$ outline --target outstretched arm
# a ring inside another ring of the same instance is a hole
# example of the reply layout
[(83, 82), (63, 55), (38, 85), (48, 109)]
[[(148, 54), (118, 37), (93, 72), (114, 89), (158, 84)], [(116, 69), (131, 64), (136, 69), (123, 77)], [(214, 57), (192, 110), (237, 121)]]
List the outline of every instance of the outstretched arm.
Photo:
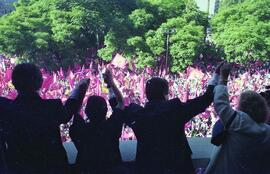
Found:
[(68, 99), (65, 104), (65, 107), (68, 113), (69, 117), (71, 117), (75, 114), (79, 112), (82, 105), (83, 101), (84, 98), (90, 82), (90, 79), (88, 78), (80, 81), (75, 88), (71, 93), (71, 95)]
[(235, 112), (233, 108), (232, 108), (230, 104), (228, 91), (227, 86), (228, 79), (230, 72), (231, 68), (229, 64), (222, 66), (220, 74), (221, 74), (219, 84), (215, 89), (214, 92), (214, 104), (215, 110), (222, 121), (225, 126), (229, 120), (234, 113)]
[(207, 88), (206, 92), (202, 95), (196, 98), (189, 100), (185, 103), (182, 103), (182, 108), (184, 112), (183, 115), (184, 113), (185, 118), (185, 122), (187, 122), (195, 116), (205, 111), (206, 108), (212, 103), (214, 95), (213, 96), (214, 86), (210, 85)]
[(185, 116), (185, 122), (187, 122), (192, 118), (197, 115), (205, 111), (206, 108), (212, 103), (214, 96), (213, 91), (218, 82), (220, 74), (220, 68), (222, 67), (223, 63), (223, 62), (219, 64), (212, 78), (208, 83), (208, 86), (206, 92), (202, 95), (198, 97), (187, 101), (187, 102), (182, 104), (182, 110), (185, 112), (183, 113)]
[(115, 83), (110, 69), (106, 69), (105, 73), (103, 75), (104, 81), (107, 85), (109, 89), (109, 97), (111, 101), (112, 101), (114, 97), (115, 97), (117, 105), (116, 104), (116, 108), (123, 110), (124, 108), (124, 102), (122, 94)]

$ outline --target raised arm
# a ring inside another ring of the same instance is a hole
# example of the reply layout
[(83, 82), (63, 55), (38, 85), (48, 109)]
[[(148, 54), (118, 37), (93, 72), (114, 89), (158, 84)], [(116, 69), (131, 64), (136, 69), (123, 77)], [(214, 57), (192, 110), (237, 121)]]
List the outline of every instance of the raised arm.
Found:
[(115, 83), (110, 69), (106, 69), (105, 73), (103, 75), (104, 81), (107, 85), (109, 89), (109, 98), (112, 102), (114, 101), (112, 101), (114, 97), (115, 97), (117, 105), (116, 104), (116, 108), (123, 110), (124, 108), (124, 102), (122, 94), (118, 88)]
[(88, 78), (80, 81), (75, 88), (71, 93), (70, 97), (68, 99), (65, 103), (65, 107), (68, 113), (69, 117), (71, 117), (75, 114), (79, 112), (83, 102), (83, 100), (87, 91), (90, 81), (90, 79)]
[(213, 99), (213, 93), (214, 87), (213, 85), (209, 85), (207, 88), (206, 92), (202, 95), (198, 97), (187, 101), (188, 102), (182, 103), (182, 106), (184, 113), (185, 118), (185, 122), (187, 122), (195, 116), (205, 111), (208, 106), (212, 103)]
[(223, 62), (220, 64), (219, 64), (212, 78), (208, 83), (208, 86), (206, 92), (202, 95), (196, 98), (189, 100), (185, 103), (182, 103), (182, 107), (181, 109), (185, 112), (183, 113), (185, 116), (185, 121), (187, 122), (192, 118), (197, 115), (205, 111), (206, 108), (212, 103), (214, 95), (213, 93), (214, 89), (218, 82), (220, 74), (220, 68), (222, 67), (223, 63)]
[(230, 104), (228, 91), (227, 86), (228, 79), (230, 72), (231, 68), (229, 64), (225, 64), (227, 65), (222, 66), (220, 74), (220, 79), (219, 84), (215, 87), (214, 94), (214, 104), (215, 110), (222, 121), (224, 125), (227, 124), (228, 121), (234, 113), (235, 112), (233, 108), (232, 108)]

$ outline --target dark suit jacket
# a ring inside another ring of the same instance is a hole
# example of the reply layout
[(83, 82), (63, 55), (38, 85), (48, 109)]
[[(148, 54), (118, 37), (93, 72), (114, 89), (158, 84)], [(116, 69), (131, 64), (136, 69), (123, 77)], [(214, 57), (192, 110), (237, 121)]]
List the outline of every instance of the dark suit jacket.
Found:
[(10, 105), (10, 104), (12, 101), (12, 100), (2, 97), (0, 97), (0, 121), (4, 121), (6, 119), (7, 115)]
[(7, 128), (7, 124), (6, 119), (8, 115), (9, 105), (10, 107), (11, 100), (8, 99), (3, 97), (0, 97), (0, 173), (5, 173), (7, 169), (6, 156), (7, 155), (6, 148)]
[(191, 157), (192, 152), (185, 135), (185, 124), (192, 118), (202, 112), (212, 103), (214, 86), (209, 86), (206, 92), (201, 96), (183, 103), (178, 98), (167, 101), (151, 101), (146, 104), (144, 108), (133, 104), (127, 108), (127, 112), (129, 120), (127, 122), (133, 129), (138, 140), (136, 161), (141, 173), (155, 173), (155, 174), (168, 172), (177, 173), (189, 173), (193, 171), (193, 167)]
[(67, 160), (66, 153), (62, 144), (60, 134), (59, 125), (68, 121), (70, 116), (67, 113), (60, 99), (42, 100), (38, 94), (26, 95), (28, 96), (20, 95), (12, 102), (11, 110), (9, 112), (7, 120), (9, 125), (8, 132), (9, 130), (8, 139), (8, 155), (9, 167), (16, 172), (26, 171), (24, 173), (45, 173), (53, 170), (57, 170), (63, 168), (67, 165)]
[[(120, 164), (122, 160), (119, 148), (119, 139), (121, 135), (122, 126), (123, 122), (123, 111), (118, 109), (114, 109), (112, 114), (109, 119), (105, 120), (97, 125), (98, 124), (92, 123), (86, 123), (80, 115), (77, 115), (74, 117), (73, 124), (70, 128), (70, 135), (75, 145), (78, 150), (78, 154), (76, 162), (78, 166), (85, 170), (91, 171), (93, 172), (104, 173), (116, 166)], [(115, 106), (113, 101), (110, 101), (113, 106)]]

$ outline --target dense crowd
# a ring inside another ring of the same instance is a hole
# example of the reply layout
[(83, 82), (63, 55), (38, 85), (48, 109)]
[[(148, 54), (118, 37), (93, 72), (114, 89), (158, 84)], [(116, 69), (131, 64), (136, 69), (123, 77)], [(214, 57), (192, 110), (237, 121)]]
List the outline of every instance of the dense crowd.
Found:
[[(125, 105), (132, 103), (136, 103), (142, 105), (146, 104), (145, 98), (144, 85), (147, 79), (158, 74), (161, 75), (168, 80), (170, 91), (170, 98), (178, 97), (183, 101), (197, 97), (204, 92), (208, 81), (211, 77), (216, 61), (209, 58), (209, 60), (197, 60), (192, 67), (188, 67), (186, 71), (173, 74), (158, 73), (149, 68), (142, 70), (137, 70), (134, 66), (124, 64), (120, 57), (118, 62), (109, 64), (117, 80), (118, 85), (123, 94)], [(95, 95), (99, 95), (107, 99), (108, 90), (105, 85), (102, 76), (102, 71), (107, 65), (93, 63), (83, 66), (76, 65), (72, 68), (65, 70), (61, 69), (54, 72), (49, 72), (42, 68), (42, 70), (44, 81), (40, 93), (41, 97), (45, 99), (56, 98), (61, 98), (63, 102), (66, 101), (72, 90), (81, 79), (90, 78), (90, 87), (85, 96)], [(237, 99), (241, 91), (248, 89), (260, 92), (265, 90), (265, 86), (270, 85), (270, 74), (266, 63), (257, 62), (246, 67), (241, 67), (235, 64), (235, 69), (237, 69), (231, 77), (231, 82), (229, 83), (230, 93), (230, 100), (234, 107), (237, 102)], [(213, 126), (217, 119), (217, 117), (212, 106), (211, 105), (205, 112), (194, 118), (186, 124), (186, 135), (189, 137), (197, 136), (202, 137), (211, 137), (211, 131)], [(9, 59), (2, 55), (0, 57), (0, 95), (12, 99), (16, 98), (16, 92), (11, 82), (11, 74), (17, 60), (14, 58)], [(124, 126), (122, 132), (121, 140), (131, 140), (136, 138), (131, 128)], [(67, 125), (60, 125), (63, 141), (70, 141), (69, 128), (72, 123), (72, 119)], [(85, 107), (85, 100), (83, 105)]]
[[(125, 60), (118, 57), (118, 61), (114, 61), (109, 65), (90, 64), (89, 68), (81, 67), (49, 73), (30, 63), (12, 64), (13, 59), (3, 59), (2, 70), (2, 85), (8, 87), (3, 89), (3, 96), (0, 96), (0, 156), (0, 171), (9, 174), (49, 173), (54, 174), (68, 173), (119, 174), (127, 173), (146, 174), (188, 174), (195, 173), (196, 169), (192, 160), (192, 150), (188, 143), (187, 136), (209, 136), (208, 130), (212, 131), (211, 143), (218, 147), (213, 150), (209, 163), (206, 168), (200, 168), (199, 173), (211, 174), (244, 173), (268, 174), (269, 170), (270, 136), (269, 115), (270, 97), (268, 74), (261, 69), (250, 72), (241, 73), (242, 69), (231, 63), (221, 62), (211, 70), (203, 72), (199, 68), (189, 67), (184, 73), (174, 74), (160, 74), (161, 77), (155, 77), (154, 72), (147, 68), (139, 73), (128, 68)], [(124, 165), (120, 151), (119, 139), (127, 140), (136, 138), (137, 143), (134, 167)], [(76, 161), (72, 167), (68, 162), (66, 152), (63, 145), (63, 141), (69, 141), (71, 138), (77, 150)], [(233, 70), (233, 65), (238, 71)], [(59, 127), (62, 134), (59, 134)], [(13, 93), (14, 89), (18, 93)], [(213, 107), (209, 107), (213, 102)]]

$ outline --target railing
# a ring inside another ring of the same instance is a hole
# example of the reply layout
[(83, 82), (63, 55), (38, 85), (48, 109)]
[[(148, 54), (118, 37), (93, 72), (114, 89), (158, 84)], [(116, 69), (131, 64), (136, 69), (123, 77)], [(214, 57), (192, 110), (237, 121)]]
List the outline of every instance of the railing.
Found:
[[(206, 166), (210, 158), (212, 151), (214, 147), (210, 142), (210, 138), (201, 138), (196, 137), (192, 138), (188, 138), (188, 141), (190, 145), (193, 152), (193, 153), (192, 157), (195, 168), (207, 167)], [(120, 149), (123, 161), (126, 162), (132, 162), (135, 160), (136, 152), (137, 141), (133, 140), (129, 140), (131, 141), (120, 141)], [(73, 143), (71, 142), (66, 142), (63, 144), (67, 152), (68, 157), (69, 161), (70, 164), (74, 164), (76, 159), (77, 154), (77, 150)]]

